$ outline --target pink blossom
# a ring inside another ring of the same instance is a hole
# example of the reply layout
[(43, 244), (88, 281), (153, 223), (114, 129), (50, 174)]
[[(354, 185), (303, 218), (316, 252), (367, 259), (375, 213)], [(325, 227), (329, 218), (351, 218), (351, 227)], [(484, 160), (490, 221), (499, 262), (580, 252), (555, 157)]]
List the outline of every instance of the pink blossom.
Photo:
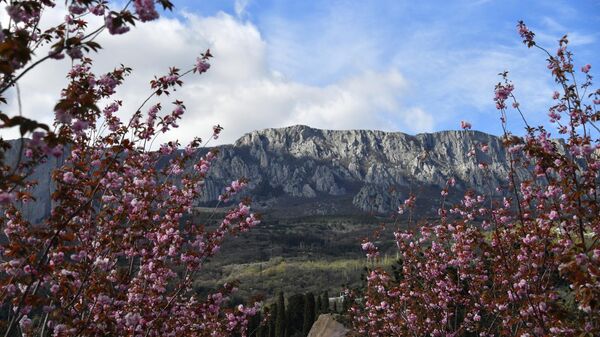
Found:
[(201, 58), (197, 58), (194, 70), (200, 74), (206, 72), (210, 67), (210, 65), (205, 59)]
[(591, 69), (591, 65), (589, 64), (585, 64), (587, 65), (584, 65), (581, 69), (582, 72), (587, 74), (590, 70)]
[(15, 193), (4, 192), (0, 192), (0, 205), (5, 204), (7, 204), (15, 201)]
[(134, 5), (136, 13), (142, 22), (151, 21), (157, 19), (159, 15), (155, 8), (154, 0), (134, 0)]
[(109, 13), (105, 18), (105, 24), (110, 34), (114, 35), (123, 34), (129, 31), (131, 29), (127, 26), (126, 26), (122, 19), (119, 17), (114, 13)]
[(79, 4), (74, 3), (68, 8), (70, 13), (74, 15), (78, 15), (82, 14), (86, 11), (86, 7), (78, 5)]
[(69, 48), (66, 50), (66, 54), (73, 59), (81, 59), (83, 56), (83, 51), (81, 47), (79, 46), (76, 46)]
[(67, 184), (74, 184), (78, 182), (73, 173), (74, 172), (68, 171), (63, 174), (63, 182), (65, 182)]
[(72, 125), (73, 130), (75, 133), (79, 133), (85, 130), (89, 127), (89, 123), (86, 121), (79, 119)]

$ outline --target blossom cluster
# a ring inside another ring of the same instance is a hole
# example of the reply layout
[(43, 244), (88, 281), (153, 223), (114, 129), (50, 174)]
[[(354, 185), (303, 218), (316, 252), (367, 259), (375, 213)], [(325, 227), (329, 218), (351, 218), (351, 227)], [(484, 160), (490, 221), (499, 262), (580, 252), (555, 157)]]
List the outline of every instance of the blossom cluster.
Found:
[[(185, 73), (175, 68), (151, 82), (149, 98), (128, 119), (122, 110), (123, 102), (112, 98), (132, 69), (122, 66), (104, 74), (94, 74), (87, 52), (99, 48), (92, 38), (106, 28), (110, 34), (123, 34), (138, 20), (144, 22), (158, 18), (157, 4), (170, 9), (169, 0), (134, 0), (132, 13), (125, 7), (122, 11), (111, 9), (105, 0), (69, 1), (64, 24), (43, 31), (38, 25), (43, 9), (55, 5), (51, 0), (36, 1), (15, 1), (6, 9), (13, 23), (3, 27), (0, 52), (0, 95), (13, 86), (24, 73), (35, 67), (28, 56), (40, 45), (53, 43), (50, 53), (44, 61), (69, 55), (74, 62), (67, 75), (68, 81), (54, 109), (54, 123), (51, 127), (23, 117), (0, 113), (1, 128), (19, 127), (24, 138), (15, 143), (21, 150), (17, 163), (4, 163), (4, 151), (12, 145), (0, 139), (0, 202), (2, 237), (0, 241), (0, 306), (10, 313), (0, 321), (0, 333), (7, 336), (217, 336), (246, 335), (248, 317), (256, 314), (257, 306), (227, 307), (229, 296), (237, 287), (231, 283), (207, 296), (200, 296), (193, 287), (193, 280), (207, 258), (214, 255), (227, 237), (244, 232), (260, 223), (259, 216), (253, 213), (247, 200), (236, 204), (220, 221), (198, 222), (193, 211), (204, 190), (204, 182), (219, 152), (215, 150), (206, 151), (200, 139), (195, 139), (182, 149), (178, 142), (169, 142), (152, 149), (153, 140), (177, 126), (186, 109), (183, 102), (175, 101), (171, 112), (164, 114), (159, 103), (151, 104), (155, 96), (168, 95), (175, 86), (182, 86), (185, 75), (207, 72), (211, 55), (207, 50)], [(47, 161), (52, 156), (60, 163), (52, 173), (52, 205), (49, 218), (33, 223), (23, 216), (22, 205), (34, 202), (31, 191), (37, 183), (29, 178), (40, 163)], [(105, 17), (105, 26), (90, 32), (84, 19), (87, 14)], [(230, 198), (248, 183), (244, 180), (232, 182), (226, 193)], [(212, 139), (223, 129), (219, 126), (212, 130)]]
[[(449, 207), (442, 201), (438, 220), (421, 222), (415, 229), (397, 230), (395, 236), (399, 259), (392, 273), (378, 267), (369, 270), (365, 288), (347, 292), (355, 301), (349, 311), (355, 332), (362, 336), (600, 336), (600, 205), (598, 201), (600, 176), (600, 141), (597, 120), (598, 90), (586, 96), (586, 91), (591, 85), (590, 64), (580, 68), (586, 79), (580, 84), (574, 82), (577, 76), (570, 52), (566, 48), (568, 41), (564, 36), (556, 55), (549, 54), (549, 69), (563, 92), (552, 94), (556, 102), (550, 109), (550, 121), (565, 138), (557, 140), (543, 127), (534, 128), (526, 124), (526, 135), (522, 137), (511, 136), (506, 127), (507, 100), (513, 100), (511, 106), (527, 122), (515, 96), (515, 88), (507, 79), (507, 73), (501, 73), (504, 80), (496, 87), (494, 100), (501, 113), (505, 154), (511, 168), (506, 184), (486, 195), (468, 191), (459, 204)], [(517, 28), (526, 45), (538, 47), (533, 39), (535, 35), (521, 21)], [(369, 258), (377, 248), (366, 240), (361, 246)], [(478, 151), (489, 152), (487, 143), (472, 149), (475, 161)], [(452, 178), (441, 194), (445, 199), (455, 182)], [(404, 210), (412, 202), (408, 200), (400, 209)]]

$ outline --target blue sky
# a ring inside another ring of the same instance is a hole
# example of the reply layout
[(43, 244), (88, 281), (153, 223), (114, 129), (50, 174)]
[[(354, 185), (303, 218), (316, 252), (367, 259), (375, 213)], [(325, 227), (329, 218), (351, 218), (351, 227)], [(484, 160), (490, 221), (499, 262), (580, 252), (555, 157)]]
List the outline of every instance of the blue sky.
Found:
[[(187, 80), (188, 87), (178, 91), (189, 107), (187, 118), (174, 136), (184, 141), (198, 135), (210, 133), (211, 126), (218, 123), (226, 127), (221, 142), (231, 142), (247, 132), (257, 129), (303, 124), (320, 128), (343, 129), (365, 128), (412, 133), (457, 129), (461, 120), (471, 121), (474, 128), (499, 135), (501, 126), (492, 99), (494, 86), (499, 80), (498, 73), (509, 69), (516, 88), (515, 92), (531, 124), (545, 123), (546, 113), (555, 86), (547, 71), (543, 53), (522, 45), (515, 28), (517, 21), (523, 19), (537, 34), (539, 43), (554, 51), (558, 39), (566, 32), (570, 36), (577, 66), (591, 62), (593, 75), (600, 69), (600, 0), (566, 1), (465, 0), (453, 1), (420, 1), (386, 0), (366, 1), (316, 0), (307, 1), (275, 0), (174, 0), (175, 10), (172, 14), (165, 13), (158, 21), (138, 25), (131, 33), (118, 37), (103, 37), (105, 50), (96, 56), (98, 67), (109, 69), (122, 62), (134, 69), (134, 74), (119, 94), (129, 99), (143, 96), (147, 81), (171, 65), (181, 66), (192, 63), (198, 53), (210, 47), (215, 56), (210, 71), (204, 76)], [(34, 93), (28, 108), (37, 111), (55, 101), (56, 90), (41, 88), (40, 81), (33, 78), (22, 85)], [(514, 133), (521, 133), (522, 125), (517, 118), (510, 118), (509, 123)], [(61, 76), (57, 67), (45, 69), (49, 78)]]
[[(600, 1), (500, 1), (496, 0), (432, 1), (337, 1), (305, 1), (261, 0), (235, 1), (210, 0), (206, 1), (184, 1), (178, 6), (204, 15), (214, 15), (223, 11), (255, 25), (266, 42), (269, 67), (289, 78), (306, 84), (323, 86), (366, 71), (383, 72), (397, 70), (405, 79), (408, 87), (400, 93), (400, 109), (418, 107), (435, 117), (430, 130), (456, 129), (461, 118), (472, 121), (476, 129), (496, 133), (500, 132), (497, 113), (492, 102), (493, 86), (498, 80), (496, 74), (504, 70), (510, 70), (528, 117), (534, 122), (543, 123), (550, 92), (555, 87), (545, 68), (544, 55), (537, 50), (530, 50), (521, 43), (515, 29), (516, 22), (522, 19), (537, 32), (539, 42), (554, 51), (556, 42), (565, 32), (570, 35), (577, 62), (597, 64), (596, 70), (600, 68), (600, 50), (598, 42), (600, 38)], [(402, 130), (403, 121), (394, 121), (394, 111), (381, 111), (399, 131), (420, 131), (416, 130)], [(516, 129), (522, 127), (515, 118), (512, 123)]]

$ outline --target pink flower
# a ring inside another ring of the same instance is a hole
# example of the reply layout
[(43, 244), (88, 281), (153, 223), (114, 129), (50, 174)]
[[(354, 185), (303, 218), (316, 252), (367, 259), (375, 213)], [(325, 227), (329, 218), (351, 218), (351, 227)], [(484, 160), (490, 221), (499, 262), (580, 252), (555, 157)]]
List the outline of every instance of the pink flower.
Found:
[(5, 10), (10, 17), (16, 23), (23, 22), (28, 23), (35, 19), (39, 18), (40, 14), (39, 10), (33, 9), (36, 7), (29, 7), (25, 10), (25, 6), (20, 6), (18, 2), (13, 5), (6, 6)]
[(68, 171), (63, 174), (63, 182), (64, 182), (68, 184), (73, 184), (77, 183), (78, 180), (75, 177), (73, 173), (74, 172)]
[(78, 15), (82, 14), (86, 11), (86, 7), (82, 6), (80, 6), (74, 3), (68, 8), (70, 13), (74, 15)]
[(468, 130), (472, 128), (472, 127), (471, 123), (468, 122), (463, 120), (462, 122), (461, 120), (461, 128), (465, 130)]
[(67, 124), (71, 123), (72, 119), (72, 115), (69, 113), (61, 109), (59, 109), (55, 111), (55, 117), (57, 121), (62, 123)]
[(118, 14), (113, 13), (109, 13), (105, 18), (105, 23), (108, 30), (111, 35), (114, 35), (123, 34), (129, 31), (130, 29), (129, 27), (125, 25), (123, 21), (118, 15)]
[(587, 74), (590, 70), (591, 69), (591, 65), (589, 64), (585, 64), (587, 65), (584, 65), (581, 69), (582, 72)]
[(85, 130), (89, 127), (89, 123), (86, 121), (85, 121), (78, 119), (73, 125), (72, 127), (74, 132), (77, 133), (79, 133)]
[(365, 251), (366, 255), (368, 258), (377, 257), (379, 254), (378, 249), (373, 243), (369, 241), (366, 241), (362, 243), (361, 248)]
[(518, 32), (522, 39), (523, 39), (523, 43), (527, 45), (529, 47), (533, 47), (531, 46), (535, 45), (534, 38), (535, 34), (525, 25), (523, 21), (519, 21), (517, 27)]
[(103, 5), (99, 5), (92, 7), (90, 10), (91, 13), (97, 16), (101, 16), (104, 15), (105, 11), (105, 9)]
[(83, 53), (81, 48), (80, 46), (77, 46), (67, 49), (66, 54), (70, 56), (73, 59), (80, 59), (83, 57)]
[(33, 325), (32, 320), (25, 315), (26, 316), (23, 316), (19, 322), (21, 329), (28, 332), (32, 327)]
[(154, 0), (135, 0), (134, 5), (136, 13), (142, 22), (151, 21), (157, 19), (159, 15), (155, 8)]
[(15, 196), (14, 193), (2, 192), (0, 192), (0, 205), (3, 204), (7, 204), (14, 201), (15, 200)]
[(200, 74), (205, 72), (210, 68), (210, 64), (203, 59), (198, 57), (195, 65), (194, 70)]

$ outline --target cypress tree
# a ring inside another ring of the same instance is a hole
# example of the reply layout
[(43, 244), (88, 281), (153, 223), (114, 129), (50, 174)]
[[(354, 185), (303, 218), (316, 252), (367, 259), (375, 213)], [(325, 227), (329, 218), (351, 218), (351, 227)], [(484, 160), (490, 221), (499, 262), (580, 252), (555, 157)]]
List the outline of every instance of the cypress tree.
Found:
[(286, 310), (286, 317), (285, 332), (284, 337), (291, 337), (291, 329), (289, 328), (288, 319), (288, 313)]
[(261, 321), (261, 313), (259, 310), (254, 316), (250, 318), (248, 322), (247, 335), (250, 337), (258, 337), (259, 330)]
[(310, 292), (305, 295), (304, 318), (303, 323), (303, 336), (307, 336), (315, 320), (315, 298), (313, 293)]
[(275, 331), (276, 333), (275, 324), (277, 309), (277, 303), (275, 303), (270, 307), (269, 328), (269, 332), (268, 336), (271, 337), (275, 337)]
[(256, 337), (268, 337), (266, 325), (262, 324), (263, 316), (262, 312), (259, 312), (259, 318), (260, 316), (259, 325), (256, 332)]
[(345, 295), (342, 299), (342, 312), (345, 313), (349, 310), (350, 306), (349, 300), (348, 300), (346, 296)]
[(330, 311), (329, 302), (329, 298), (328, 291), (326, 291), (323, 293), (322, 306), (321, 312), (324, 313), (329, 313)]
[(298, 333), (302, 334), (303, 330), (304, 309), (305, 303), (305, 296), (302, 294), (296, 294), (291, 296), (287, 298), (288, 303), (286, 313), (287, 318), (286, 331), (286, 336), (292, 336)]
[(315, 309), (315, 318), (319, 316), (322, 312), (322, 299), (320, 295), (317, 295)]
[(283, 292), (279, 292), (278, 297), (276, 314), (275, 323), (275, 337), (285, 337), (285, 305)]

